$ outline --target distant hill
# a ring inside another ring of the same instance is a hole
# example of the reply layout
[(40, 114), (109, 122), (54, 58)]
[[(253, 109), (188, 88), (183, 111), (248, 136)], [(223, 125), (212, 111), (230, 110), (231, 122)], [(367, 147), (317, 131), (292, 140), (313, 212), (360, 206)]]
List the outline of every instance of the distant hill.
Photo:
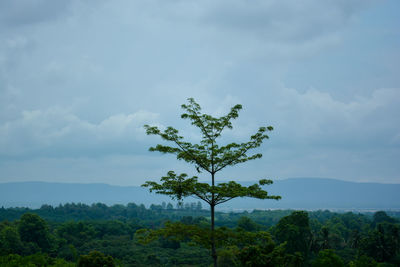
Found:
[(400, 209), (400, 184), (361, 183), (344, 181), (335, 179), (313, 178), (290, 178), (290, 179), (274, 181), (274, 184), (267, 187), (267, 191), (271, 194), (277, 194), (283, 197), (280, 201), (263, 201), (252, 199), (247, 200), (242, 203), (240, 199), (233, 200), (232, 204), (237, 208), (244, 208), (249, 205), (259, 209), (272, 208), (308, 209), (312, 210), (319, 209), (358, 210), (381, 210)]
[[(259, 200), (247, 198), (235, 199), (219, 206), (219, 210), (268, 209), (306, 209), (310, 210), (319, 209), (344, 210), (400, 210), (400, 184), (358, 183), (332, 179), (314, 178), (293, 178), (284, 180), (276, 180), (273, 185), (265, 187), (270, 194), (282, 195), (282, 200), (278, 201), (272, 200)], [(166, 196), (149, 193), (147, 189), (134, 186), (115, 186), (104, 184), (51, 183), (45, 182), (16, 182), (14, 183), (0, 183), (0, 206), (7, 207), (23, 207), (38, 208), (43, 204), (56, 205), (73, 202), (90, 204), (100, 202), (108, 205), (117, 204), (125, 204), (132, 202), (145, 205), (156, 204), (163, 202), (173, 202)], [(187, 199), (188, 202), (198, 201), (195, 199)], [(248, 181), (242, 184), (250, 184)]]

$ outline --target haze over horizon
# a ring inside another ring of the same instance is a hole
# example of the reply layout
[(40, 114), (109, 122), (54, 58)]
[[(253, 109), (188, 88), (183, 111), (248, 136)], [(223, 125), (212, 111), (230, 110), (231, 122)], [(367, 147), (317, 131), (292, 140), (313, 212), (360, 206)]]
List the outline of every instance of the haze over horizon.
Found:
[(206, 113), (222, 115), (239, 102), (243, 108), (231, 131), (226, 131), (224, 141), (244, 142), (261, 126), (272, 125), (275, 129), (259, 150), (263, 155), (262, 159), (228, 169), (217, 176), (217, 180), (251, 181), (262, 178), (281, 179), (293, 177), (325, 177), (357, 182), (400, 183), (400, 52), (400, 33), (399, 0), (304, 1), (297, 3), (276, 0), (256, 1), (233, 0), (207, 1), (98, 1), (6, 0), (0, 2), (0, 182), (39, 181), (81, 183), (103, 183), (117, 185), (139, 185), (148, 180), (157, 180), (169, 170), (196, 174), (194, 168), (169, 156), (148, 152), (149, 147), (161, 141), (155, 137), (146, 136), (143, 125), (175, 126), (190, 142), (199, 140), (197, 129), (180, 119), (181, 107), (188, 97), (194, 97)]

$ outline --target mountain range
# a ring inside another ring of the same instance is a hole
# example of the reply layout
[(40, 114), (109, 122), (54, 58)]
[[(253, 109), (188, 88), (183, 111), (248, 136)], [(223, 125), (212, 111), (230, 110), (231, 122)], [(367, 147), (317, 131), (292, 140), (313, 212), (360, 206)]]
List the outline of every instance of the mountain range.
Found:
[[(283, 180), (276, 180), (272, 185), (265, 187), (269, 194), (282, 196), (282, 200), (262, 200), (246, 198), (237, 198), (221, 205), (218, 209), (227, 211), (261, 209), (300, 209), (315, 210), (319, 209), (340, 210), (400, 210), (400, 184), (362, 183), (320, 178), (292, 178)], [(101, 202), (108, 205), (134, 203), (147, 205), (154, 204), (160, 204), (164, 201), (174, 203), (166, 196), (149, 193), (148, 189), (137, 186), (119, 186), (104, 184), (53, 183), (47, 182), (10, 182), (8, 183), (0, 183), (0, 206), (7, 207), (24, 207), (37, 208), (44, 204), (55, 206), (67, 203), (82, 203), (89, 204)], [(197, 199), (189, 198), (184, 202), (197, 202)], [(243, 182), (242, 185), (250, 185), (250, 182)]]

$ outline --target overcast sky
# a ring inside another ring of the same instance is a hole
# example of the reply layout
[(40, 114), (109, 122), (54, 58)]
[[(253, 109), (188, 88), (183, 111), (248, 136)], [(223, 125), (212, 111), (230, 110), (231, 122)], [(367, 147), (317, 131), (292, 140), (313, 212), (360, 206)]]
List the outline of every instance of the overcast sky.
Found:
[(244, 107), (232, 130), (226, 133), (226, 140), (244, 142), (259, 126), (272, 125), (275, 129), (260, 150), (264, 155), (262, 159), (234, 167), (219, 174), (216, 179), (253, 180), (262, 178), (281, 179), (292, 177), (322, 177), (356, 181), (400, 183), (400, 15), (400, 0), (286, 0), (145, 0), (107, 1), (1, 0), (0, 5), (0, 182), (22, 181), (97, 182), (120, 185), (138, 185), (147, 180), (157, 180), (169, 170), (194, 174), (194, 168), (165, 155), (148, 152), (148, 147), (159, 142), (158, 138), (145, 136), (143, 124), (171, 125), (183, 130), (189, 141), (198, 141), (198, 131), (179, 118), (181, 104), (193, 96), (207, 114), (222, 115), (238, 102)]

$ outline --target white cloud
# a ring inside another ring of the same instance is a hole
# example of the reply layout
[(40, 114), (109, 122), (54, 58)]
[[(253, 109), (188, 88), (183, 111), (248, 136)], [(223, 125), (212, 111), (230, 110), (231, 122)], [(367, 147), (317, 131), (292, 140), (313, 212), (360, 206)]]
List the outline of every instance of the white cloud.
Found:
[(3, 157), (13, 156), (42, 155), (67, 156), (71, 153), (75, 155), (82, 155), (93, 154), (94, 150), (98, 155), (107, 154), (120, 153), (126, 153), (126, 147), (132, 148), (132, 145), (138, 145), (145, 135), (143, 125), (147, 123), (153, 123), (159, 118), (157, 114), (145, 111), (140, 111), (130, 114), (121, 114), (113, 115), (97, 123), (93, 123), (82, 119), (77, 116), (70, 110), (56, 107), (45, 110), (41, 110), (23, 111), (21, 115), (18, 119), (0, 125), (0, 150)]
[(277, 138), (284, 142), (298, 142), (313, 146), (334, 146), (351, 147), (362, 144), (367, 147), (383, 145), (388, 145), (388, 141), (384, 136), (393, 136), (400, 131), (400, 119), (394, 114), (400, 114), (400, 108), (398, 104), (400, 101), (400, 90), (396, 88), (389, 89), (385, 88), (376, 90), (368, 97), (359, 97), (347, 102), (334, 99), (331, 94), (313, 89), (308, 90), (303, 94), (294, 89), (290, 88), (282, 88), (277, 92), (272, 93), (275, 97), (276, 101), (268, 110), (276, 123)]

